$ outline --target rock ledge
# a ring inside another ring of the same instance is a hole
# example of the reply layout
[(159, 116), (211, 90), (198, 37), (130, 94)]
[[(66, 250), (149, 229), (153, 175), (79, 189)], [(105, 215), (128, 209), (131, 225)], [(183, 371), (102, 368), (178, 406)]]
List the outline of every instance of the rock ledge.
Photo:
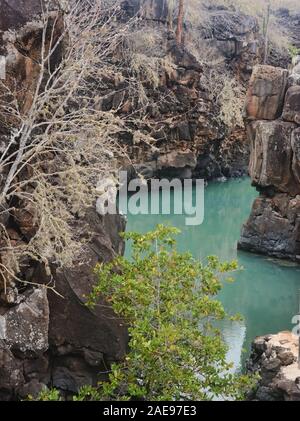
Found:
[(250, 400), (267, 401), (300, 401), (300, 368), (298, 364), (299, 344), (299, 338), (292, 333), (287, 331), (272, 335), (257, 337), (252, 344), (252, 351), (247, 366), (249, 372), (259, 373), (260, 379), (257, 389), (249, 396)]

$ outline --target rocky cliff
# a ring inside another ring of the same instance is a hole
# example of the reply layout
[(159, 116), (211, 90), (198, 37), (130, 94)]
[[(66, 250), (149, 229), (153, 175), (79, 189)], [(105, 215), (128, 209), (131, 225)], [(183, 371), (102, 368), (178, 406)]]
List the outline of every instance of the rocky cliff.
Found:
[[(141, 131), (144, 136), (135, 136), (131, 133), (126, 133), (121, 140), (126, 144), (137, 171), (147, 178), (165, 176), (217, 178), (223, 176), (237, 176), (246, 173), (249, 156), (249, 149), (242, 122), (229, 121), (229, 128), (221, 118), (220, 96), (225, 85), (227, 89), (223, 102), (229, 106), (223, 111), (229, 115), (228, 119), (235, 119), (239, 113), (238, 104), (243, 102), (244, 92), (254, 65), (260, 62), (262, 53), (262, 44), (256, 19), (239, 12), (211, 7), (205, 11), (206, 15), (196, 26), (191, 26), (187, 20), (185, 31), (185, 42), (183, 46), (177, 46), (172, 26), (176, 25), (176, 19), (170, 23), (170, 12), (167, 1), (153, 0), (149, 2), (126, 0), (124, 7), (130, 17), (139, 12), (141, 17), (133, 32), (134, 39), (127, 40), (127, 51), (129, 63), (123, 71), (124, 78), (117, 83), (112, 79), (110, 88), (105, 91), (105, 101), (101, 104), (107, 109), (117, 109), (120, 115), (140, 115), (141, 124), (134, 127)], [(128, 78), (137, 77), (141, 80), (133, 96), (128, 86)], [(201, 12), (195, 9), (195, 15), (201, 18)]]
[(257, 66), (254, 70), (247, 95), (246, 108), (247, 128), (251, 149), (249, 170), (253, 185), (258, 189), (260, 195), (254, 203), (251, 214), (242, 231), (239, 247), (243, 249), (266, 254), (281, 258), (288, 258), (300, 262), (300, 162), (299, 145), (300, 121), (299, 117), (300, 103), (299, 71), (298, 57), (291, 74), (286, 70), (269, 66)]
[[(124, 355), (127, 344), (127, 333), (120, 320), (116, 320), (109, 308), (101, 304), (93, 311), (84, 306), (85, 297), (90, 291), (95, 281), (93, 273), (93, 269), (98, 261), (106, 261), (123, 252), (124, 245), (118, 233), (124, 230), (124, 220), (120, 215), (100, 217), (93, 208), (76, 219), (76, 231), (78, 236), (85, 236), (90, 233), (89, 240), (85, 242), (80, 254), (74, 261), (72, 267), (58, 269), (53, 263), (50, 273), (45, 271), (41, 264), (23, 260), (18, 278), (23, 282), (11, 279), (8, 285), (1, 275), (0, 288), (0, 400), (7, 400), (24, 398), (29, 394), (36, 395), (44, 385), (56, 387), (66, 393), (76, 392), (80, 386), (87, 384), (96, 384), (101, 376), (100, 372), (105, 372), (111, 361), (116, 361)], [(1, 54), (5, 55), (7, 60), (7, 79), (11, 86), (16, 87), (19, 94), (17, 98), (20, 107), (25, 113), (32, 100), (32, 93), (37, 83), (38, 61), (41, 48), (41, 35), (38, 17), (41, 5), (40, 0), (0, 0), (0, 38)], [(4, 217), (1, 211), (0, 261), (2, 267), (9, 258), (10, 249), (7, 244), (17, 249), (22, 244), (30, 242), (35, 230), (34, 219), (29, 208), (25, 209), (21, 201), (14, 200), (14, 210), (9, 217)], [(6, 147), (10, 138), (12, 121), (8, 121), (0, 112), (0, 136), (1, 154)], [(1, 189), (6, 175), (1, 173)], [(52, 32), (52, 39), (60, 35)], [(55, 56), (55, 60), (60, 60), (59, 52)], [(54, 17), (59, 24), (60, 15)]]
[[(124, 37), (123, 49), (107, 59), (116, 71), (105, 75), (94, 99), (98, 110), (112, 111), (126, 122), (118, 139), (129, 151), (137, 171), (146, 177), (165, 176), (191, 177), (198, 176), (210, 178), (243, 174), (246, 170), (249, 154), (244, 128), (234, 124), (229, 131), (223, 120), (219, 118), (221, 110), (217, 99), (224, 86), (224, 73), (231, 84), (227, 93), (235, 102), (237, 89), (243, 89), (249, 78), (254, 65), (261, 60), (261, 43), (256, 20), (233, 10), (209, 8), (206, 25), (200, 25), (196, 32), (185, 29), (185, 46), (177, 46), (173, 30), (170, 26), (170, 12), (164, 0), (128, 0), (123, 2), (123, 10), (127, 13), (121, 17), (126, 21), (138, 14), (132, 37)], [(95, 384), (111, 363), (124, 355), (127, 344), (127, 333), (125, 328), (103, 302), (92, 311), (84, 306), (85, 298), (94, 282), (92, 270), (98, 261), (106, 261), (123, 252), (124, 245), (118, 234), (124, 229), (124, 222), (120, 215), (101, 217), (91, 208), (83, 215), (76, 215), (76, 235), (84, 237), (91, 233), (71, 267), (58, 269), (54, 263), (47, 272), (43, 265), (24, 259), (19, 277), (23, 280), (11, 279), (9, 285), (0, 277), (0, 399), (15, 399), (38, 393), (44, 385), (50, 385), (68, 393), (76, 392), (83, 384)], [(23, 112), (30, 108), (39, 70), (38, 62), (41, 55), (40, 0), (0, 0), (0, 53), (6, 56), (8, 81), (16, 88), (18, 105)], [(13, 198), (13, 211), (4, 218), (1, 213), (0, 222), (4, 229), (0, 239), (0, 264), (4, 265), (10, 257), (8, 245), (15, 249), (30, 242), (35, 231), (34, 212), (18, 199)], [(258, 107), (262, 113), (259, 117), (265, 119), (263, 91), (270, 100), (271, 120), (278, 117), (281, 111), (281, 102), (286, 90), (287, 74), (281, 71), (263, 86), (253, 83), (256, 101), (249, 100), (251, 112)], [(288, 176), (281, 184), (283, 189), (277, 197), (280, 203), (276, 212), (285, 212), (282, 222), (288, 231), (295, 225), (295, 179)], [(290, 106), (286, 107), (286, 118), (296, 121), (281, 123), (276, 132), (287, 136), (298, 123), (292, 104), (295, 92), (290, 90)], [(0, 151), (6, 150), (14, 122), (0, 115)], [(299, 170), (295, 152), (286, 152), (282, 174), (292, 158), (294, 173)], [(58, 30), (51, 33), (52, 41), (60, 36), (59, 28), (63, 26), (63, 17), (59, 14), (54, 16)], [(55, 66), (63, 58), (59, 47), (49, 67)], [(263, 188), (264, 195), (271, 195), (277, 179), (272, 187), (268, 185)], [(257, 126), (252, 122), (248, 132), (253, 136)], [(213, 54), (213, 61), (203, 60), (203, 56)], [(1, 190), (7, 173), (3, 173), (0, 179)], [(256, 174), (257, 184), (266, 179)], [(197, 46), (197, 40), (206, 47), (201, 50)], [(217, 57), (217, 73), (212, 64)], [(295, 139), (290, 149), (295, 151)], [(263, 196), (267, 201), (273, 196)], [(290, 249), (295, 246), (291, 239)], [(142, 45), (136, 43), (140, 38)]]
[(281, 332), (280, 334), (259, 337), (254, 340), (252, 347), (252, 352), (248, 364), (248, 368), (249, 372), (259, 374), (260, 380), (257, 387), (249, 397), (250, 400), (267, 401), (300, 401), (300, 367), (298, 363), (299, 353), (299, 338), (295, 335), (289, 332)]

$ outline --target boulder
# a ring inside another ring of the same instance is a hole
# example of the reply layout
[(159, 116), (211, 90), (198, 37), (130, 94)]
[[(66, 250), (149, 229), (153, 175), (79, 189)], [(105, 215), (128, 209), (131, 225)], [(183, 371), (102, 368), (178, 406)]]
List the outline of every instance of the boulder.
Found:
[(250, 120), (273, 120), (277, 118), (282, 114), (283, 104), (287, 86), (288, 72), (287, 70), (265, 65), (257, 65), (254, 69), (250, 80), (246, 100), (245, 110), (246, 118)]
[(240, 239), (238, 245), (239, 249), (270, 255), (280, 258), (285, 258), (300, 261), (300, 195), (293, 199), (287, 194), (277, 194), (272, 198), (263, 196), (259, 196), (254, 202), (250, 216), (247, 222), (243, 226)]
[(37, 398), (41, 392), (47, 388), (46, 384), (42, 383), (35, 379), (18, 388), (18, 396), (22, 399), (28, 399), (29, 396), (33, 398)]
[(249, 37), (249, 41), (253, 38), (253, 34), (259, 31), (258, 23), (256, 18), (252, 16), (246, 15), (242, 13), (234, 12), (227, 10), (217, 11), (211, 13), (208, 24), (213, 30), (213, 34), (214, 38), (220, 41), (234, 40), (235, 41), (245, 41), (246, 38)]
[(300, 86), (293, 86), (288, 89), (288, 90), (286, 94), (283, 112), (282, 116), (284, 120), (295, 123), (300, 124)]
[[(73, 356), (69, 355), (69, 356), (59, 358), (54, 360), (53, 364), (52, 375), (52, 383), (54, 387), (68, 393), (76, 393), (80, 387), (90, 385), (95, 385), (99, 379), (103, 380), (103, 376), (99, 378), (99, 373), (100, 369), (98, 365), (97, 370), (96, 370), (91, 367), (81, 358), (77, 356)], [(104, 371), (103, 365), (102, 367), (101, 371)]]
[[(281, 192), (288, 192), (294, 194), (300, 194), (300, 185), (295, 179), (294, 175), (290, 170), (293, 158), (295, 160), (295, 170), (297, 170), (297, 158), (293, 157), (292, 140), (292, 132), (296, 129), (296, 125), (278, 120), (276, 121), (260, 121), (251, 123), (248, 128), (248, 133), (250, 140), (250, 158), (249, 171), (253, 184), (259, 188), (272, 187)], [(296, 134), (294, 137), (294, 147), (297, 148), (298, 143)]]
[(291, 88), (289, 87), (300, 85), (300, 74), (292, 73), (288, 78), (288, 88)]
[(157, 160), (157, 169), (160, 175), (163, 176), (165, 175), (169, 177), (171, 176), (175, 177), (184, 178), (191, 178), (192, 172), (196, 167), (197, 163), (197, 159), (195, 153), (188, 149), (181, 151), (172, 151), (168, 153), (160, 155)]

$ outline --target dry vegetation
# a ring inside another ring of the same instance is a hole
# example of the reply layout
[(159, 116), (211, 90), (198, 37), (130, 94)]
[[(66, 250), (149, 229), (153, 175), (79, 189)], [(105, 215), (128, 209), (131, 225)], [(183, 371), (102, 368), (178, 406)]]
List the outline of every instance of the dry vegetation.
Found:
[[(192, 26), (194, 30), (200, 26), (206, 26), (208, 22), (208, 17), (209, 15), (208, 8), (214, 6), (227, 8), (232, 11), (237, 10), (251, 16), (255, 16), (258, 20), (262, 34), (264, 34), (265, 29), (264, 28), (266, 22), (269, 4), (271, 9), (271, 13), (269, 21), (269, 28), (268, 32), (269, 42), (277, 49), (282, 52), (287, 52), (290, 42), (289, 37), (284, 28), (280, 26), (273, 12), (281, 8), (288, 9), (291, 14), (300, 12), (299, 0), (255, 0), (251, 1), (245, 0), (215, 0), (211, 1), (207, 0), (188, 0), (186, 3), (186, 8), (185, 19), (188, 24)], [(171, 16), (176, 17), (178, 1), (174, 0), (168, 0), (172, 11)]]
[[(22, 267), (30, 264), (33, 260), (42, 262), (49, 274), (49, 264), (54, 263), (59, 266), (70, 264), (82, 246), (80, 234), (73, 229), (77, 219), (96, 201), (99, 179), (109, 177), (118, 167), (118, 158), (126, 154), (116, 140), (119, 133), (132, 127), (134, 142), (152, 142), (150, 138), (138, 130), (139, 124), (146, 122), (148, 105), (155, 105), (149, 91), (159, 90), (162, 72), (173, 70), (174, 64), (170, 58), (165, 56), (164, 34), (131, 21), (126, 23), (116, 22), (119, 12), (118, 1), (108, 0), (93, 0), (92, 4), (76, 0), (72, 3), (59, 1), (65, 11), (63, 28), (59, 13), (52, 13), (46, 8), (35, 30), (39, 32), (41, 48), (37, 65), (36, 85), (27, 108), (22, 105), (23, 92), (19, 92), (14, 84), (2, 82), (0, 88), (0, 112), (2, 123), (10, 129), (10, 138), (0, 157), (1, 192), (0, 199), (0, 218), (2, 237), (0, 248), (0, 270), (4, 287), (15, 280), (19, 280)], [(224, 59), (216, 48), (203, 38), (201, 33), (208, 21), (207, 0), (188, 0), (186, 4), (185, 20), (190, 33), (186, 40), (186, 47), (206, 69), (206, 85), (212, 102), (216, 104), (220, 121), (230, 130), (235, 127), (243, 127), (242, 110), (245, 91), (230, 71), (225, 71)], [(263, 23), (267, 2), (239, 0), (214, 0), (214, 4), (237, 8), (246, 13), (254, 15)], [(9, 218), (17, 218), (25, 215), (29, 219), (34, 233), (24, 240), (13, 243), (8, 232), (6, 223)], [(123, 79), (126, 94), (117, 106), (109, 111), (101, 111), (101, 105), (106, 98), (97, 96), (94, 92), (111, 92), (105, 85), (108, 79), (118, 86)], [(287, 40), (271, 21), (270, 39), (280, 48), (287, 48)], [(170, 8), (169, 28), (175, 32), (174, 24), (178, 10), (178, 0), (168, 0)], [(291, 11), (297, 10), (297, 1), (274, 1), (272, 7), (289, 7)], [(119, 112), (124, 103), (132, 104), (132, 113), (127, 113), (125, 122)], [(10, 43), (13, 50), (19, 41), (16, 34), (10, 33)], [(64, 52), (62, 60), (57, 61), (57, 54), (63, 48)]]
[[(14, 84), (2, 81), (0, 89), (0, 111), (2, 122), (11, 130), (7, 145), (0, 157), (1, 191), (0, 201), (1, 209), (1, 222), (0, 269), (4, 289), (15, 280), (25, 281), (19, 278), (22, 266), (26, 266), (33, 260), (41, 262), (50, 275), (49, 263), (54, 263), (58, 266), (70, 264), (82, 245), (80, 233), (73, 229), (76, 220), (96, 199), (97, 193), (96, 189), (99, 179), (112, 173), (116, 167), (120, 153), (124, 154), (114, 137), (123, 127), (122, 121), (112, 112), (99, 111), (95, 99), (95, 87), (103, 83), (104, 77), (113, 71), (109, 58), (122, 42), (130, 24), (114, 26), (118, 10), (116, 2), (103, 8), (103, 2), (95, 0), (91, 8), (88, 3), (75, 2), (64, 17), (64, 24), (62, 29), (60, 14), (45, 10), (36, 30), (40, 33), (41, 45), (37, 67), (36, 85), (31, 93), (30, 107), (22, 107), (20, 99), (26, 94), (18, 91)], [(5, 222), (11, 217), (17, 219), (25, 215), (34, 233), (24, 240), (13, 245)], [(11, 48), (17, 43), (16, 34), (10, 33)], [(63, 46), (63, 58), (57, 61), (57, 54)]]

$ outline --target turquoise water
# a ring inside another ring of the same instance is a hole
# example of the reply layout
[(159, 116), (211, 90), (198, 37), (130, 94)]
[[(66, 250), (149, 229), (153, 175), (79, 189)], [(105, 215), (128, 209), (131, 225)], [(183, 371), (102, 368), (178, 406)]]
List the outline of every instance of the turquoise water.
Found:
[[(178, 238), (178, 246), (180, 250), (192, 252), (195, 257), (202, 259), (209, 255), (217, 255), (224, 260), (237, 259), (244, 269), (234, 275), (235, 280), (234, 284), (225, 284), (219, 297), (227, 311), (231, 314), (239, 313), (243, 315), (243, 322), (226, 322), (222, 328), (224, 337), (229, 346), (228, 360), (234, 362), (236, 370), (241, 368), (250, 349), (250, 344), (254, 337), (265, 334), (274, 333), (283, 330), (290, 330), (294, 327), (291, 322), (292, 318), (298, 311), (300, 283), (300, 265), (247, 253), (236, 250), (242, 224), (247, 220), (253, 200), (257, 195), (248, 178), (235, 180), (231, 180), (224, 183), (212, 182), (205, 188), (205, 216), (203, 224), (199, 226), (185, 226), (185, 216), (177, 215), (128, 215), (127, 231), (146, 232), (153, 229), (158, 223), (170, 224), (179, 228), (183, 231)], [(155, 200), (159, 200), (158, 193)], [(126, 254), (130, 254), (129, 247)]]

